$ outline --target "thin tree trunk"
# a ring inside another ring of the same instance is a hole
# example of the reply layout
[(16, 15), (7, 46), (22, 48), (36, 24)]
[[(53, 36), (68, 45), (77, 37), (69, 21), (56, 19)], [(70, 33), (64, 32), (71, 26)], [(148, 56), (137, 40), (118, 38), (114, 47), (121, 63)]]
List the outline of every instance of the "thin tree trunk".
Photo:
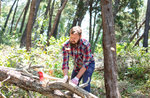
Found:
[[(50, 9), (51, 0), (49, 0), (48, 3), (44, 16), (44, 20), (48, 18), (47, 17), (48, 12)], [(44, 30), (44, 28), (43, 24), (42, 24), (40, 32), (40, 34), (43, 34)]]
[(145, 21), (145, 19), (142, 23), (142, 25), (141, 23), (139, 27), (130, 39), (130, 42), (132, 42), (135, 37), (139, 32), (142, 26), (144, 25)]
[[(33, 19), (32, 23), (33, 21), (32, 26), (31, 28), (33, 28), (33, 26), (35, 22), (37, 15), (38, 10), (41, 0), (37, 0), (36, 4), (35, 8), (36, 6), (35, 10), (34, 14), (35, 12)], [(21, 39), (21, 43), (20, 47), (24, 47), (26, 44), (26, 38), (27, 28), (27, 24), (26, 27), (23, 33), (23, 35)]]
[(110, 0), (102, 0), (101, 2), (102, 14), (103, 30), (103, 43), (104, 59), (104, 76), (106, 92), (106, 98), (121, 98), (118, 87), (117, 76), (117, 72), (116, 55), (116, 42), (115, 38), (114, 21), (112, 9), (112, 1)]
[(119, 8), (120, 0), (115, 0), (114, 9), (114, 11), (113, 14), (115, 20), (117, 14), (120, 9)]
[(18, 4), (19, 0), (17, 0), (16, 6), (15, 9), (12, 20), (11, 24), (10, 33), (11, 34), (12, 34), (13, 24), (14, 26), (14, 21), (16, 13), (18, 6)]
[[(61, 16), (61, 14), (58, 15), (58, 20), (55, 27), (53, 35), (55, 39), (56, 37), (57, 39), (57, 31), (59, 23)], [(64, 0), (61, 0), (61, 6), (60, 6), (61, 8), (64, 2)]]
[(139, 44), (140, 40), (142, 40), (142, 39), (144, 35), (144, 32), (138, 39), (135, 43), (133, 47)]
[(89, 10), (90, 16), (89, 29), (89, 42), (92, 44), (91, 40), (92, 42), (92, 14), (93, 6), (92, 8), (93, 0), (90, 0), (89, 5), (90, 5), (90, 9)]
[(95, 41), (94, 41), (92, 53), (94, 53), (97, 41), (98, 41), (99, 36), (101, 32), (100, 32), (102, 28), (102, 24), (101, 24), (98, 31)]
[(7, 19), (6, 20), (3, 28), (2, 33), (4, 33), (9, 19), (11, 13), (15, 4), (17, 0), (15, 0), (10, 10), (8, 16), (7, 14)]
[[(2, 43), (2, 32), (0, 30), (0, 43)], [(0, 23), (1, 21), (1, 0), (0, 1)], [(0, 28), (2, 29), (2, 24), (0, 24)]]
[[(28, 0), (26, 5), (24, 14), (21, 25), (19, 33), (23, 33), (22, 32), (24, 26), (24, 23), (26, 18), (27, 12), (29, 8), (30, 2), (30, 0)], [(22, 39), (22, 38), (21, 37), (21, 39)]]
[[(95, 35), (96, 31), (95, 33), (96, 22), (97, 18), (96, 17), (98, 12), (95, 8), (95, 12), (94, 15), (95, 13), (94, 18), (93, 28), (92, 33), (93, 31), (91, 41), (91, 48), (92, 46), (91, 50), (92, 48), (92, 53), (94, 53), (95, 47), (94, 43), (95, 45), (94, 41)], [(93, 7), (97, 7), (97, 5), (99, 1), (100, 0), (97, 0), (95, 6)]]
[(55, 0), (53, 0), (52, 6), (50, 11), (49, 14), (49, 24), (47, 34), (47, 46), (49, 46), (49, 37), (51, 29), (51, 25), (52, 19), (54, 8)]
[(61, 5), (61, 9), (60, 7), (57, 13), (56, 17), (54, 21), (53, 27), (51, 31), (51, 34), (49, 36), (48, 41), (53, 34), (56, 27), (56, 25), (60, 15), (61, 15), (61, 13), (63, 10), (68, 0), (65, 0), (62, 6)]
[(1, 16), (1, 0), (0, 1), (0, 18)]
[(22, 17), (24, 10), (25, 12), (25, 8), (24, 8), (19, 17), (16, 23), (14, 31), (15, 30), (16, 30), (18, 24), (21, 18), (21, 15)]
[(26, 47), (27, 51), (29, 51), (31, 47), (31, 35), (33, 24), (33, 22), (34, 18), (33, 20), (35, 13), (35, 9), (36, 5), (35, 7), (36, 3), (36, 0), (32, 0), (30, 10), (29, 17), (27, 25), (27, 30), (26, 43)]
[[(150, 0), (148, 0), (147, 3), (147, 8), (146, 15), (146, 19), (144, 33), (143, 38), (144, 36), (143, 43), (143, 47), (146, 47), (147, 49), (148, 45), (148, 35), (150, 27), (149, 22), (150, 24)], [(148, 52), (148, 49), (145, 50)]]
[(72, 27), (77, 25), (81, 26), (81, 23), (88, 9), (89, 1), (90, 0), (80, 0), (77, 6), (77, 8), (74, 18), (72, 25)]

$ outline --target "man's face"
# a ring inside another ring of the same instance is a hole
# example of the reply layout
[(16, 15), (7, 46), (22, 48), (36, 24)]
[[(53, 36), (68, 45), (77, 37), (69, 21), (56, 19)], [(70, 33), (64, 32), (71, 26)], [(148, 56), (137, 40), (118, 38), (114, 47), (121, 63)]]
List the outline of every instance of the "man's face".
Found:
[(73, 44), (77, 44), (81, 37), (79, 34), (70, 34), (70, 43)]

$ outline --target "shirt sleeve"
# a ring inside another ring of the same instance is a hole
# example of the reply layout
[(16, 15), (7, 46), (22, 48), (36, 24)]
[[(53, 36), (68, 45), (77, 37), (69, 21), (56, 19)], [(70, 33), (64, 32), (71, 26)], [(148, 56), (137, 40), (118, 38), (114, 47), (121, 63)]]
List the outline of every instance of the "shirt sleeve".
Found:
[(83, 67), (88, 68), (89, 62), (90, 64), (91, 54), (92, 56), (91, 52), (90, 43), (88, 43), (84, 50), (83, 61)]
[(63, 54), (63, 59), (62, 70), (65, 69), (69, 69), (69, 65), (68, 67), (69, 61), (69, 52), (65, 49), (64, 45), (62, 48)]

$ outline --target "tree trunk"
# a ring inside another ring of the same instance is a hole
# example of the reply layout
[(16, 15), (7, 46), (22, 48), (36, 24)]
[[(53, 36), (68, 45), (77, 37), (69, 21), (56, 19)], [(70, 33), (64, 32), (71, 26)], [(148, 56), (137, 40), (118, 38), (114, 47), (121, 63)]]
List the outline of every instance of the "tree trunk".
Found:
[(85, 15), (87, 10), (88, 10), (89, 0), (80, 0), (77, 6), (77, 8), (74, 18), (72, 25), (72, 27), (77, 25), (81, 26), (81, 23)]
[(99, 36), (101, 32), (100, 32), (102, 28), (102, 24), (101, 24), (98, 30), (98, 32), (95, 40), (93, 44), (93, 48), (92, 53), (94, 53), (97, 41), (98, 41)]
[[(33, 25), (34, 25), (37, 15), (38, 10), (41, 0), (37, 0), (37, 2), (36, 1), (35, 12), (34, 13), (33, 21), (32, 22), (34, 22), (32, 23), (32, 27), (31, 28), (33, 28)], [(21, 38), (21, 44), (20, 47), (24, 47), (26, 45), (26, 32), (27, 32), (27, 24), (25, 30), (24, 30), (22, 38)], [(27, 23), (28, 24), (28, 23)]]
[[(146, 15), (146, 19), (144, 33), (143, 38), (144, 36), (143, 43), (143, 47), (146, 47), (147, 49), (148, 45), (148, 35), (150, 27), (149, 22), (150, 24), (150, 0), (148, 0), (147, 3), (147, 8)], [(145, 50), (148, 52), (148, 49)]]
[[(50, 98), (72, 98), (68, 96), (66, 92), (64, 92), (63, 91), (66, 90), (67, 90), (71, 92), (76, 94), (82, 98), (98, 98), (98, 97), (90, 93), (89, 93), (81, 88), (75, 85), (71, 82), (69, 80), (69, 83), (65, 83), (61, 80), (63, 79), (52, 77), (49, 78), (49, 81), (45, 81), (45, 85), (41, 85), (40, 81), (38, 76), (33, 76), (28, 74), (24, 72), (22, 71), (24, 70), (19, 70), (11, 68), (0, 66), (0, 72), (1, 78), (0, 76), (0, 81), (6, 81), (8, 83), (13, 84), (25, 90), (29, 91), (33, 91), (38, 92)], [(60, 90), (60, 93), (62, 89), (63, 90), (62, 92), (63, 92), (62, 94), (60, 95), (54, 93), (55, 90)], [(52, 81), (52, 79), (56, 79), (58, 81)]]
[(137, 40), (135, 43), (133, 47), (139, 44), (140, 40), (142, 40), (142, 39), (144, 35), (144, 32)]
[(0, 18), (1, 16), (1, 0), (0, 1)]
[[(57, 37), (57, 31), (59, 23), (61, 16), (61, 14), (58, 15), (58, 20), (55, 27), (53, 35), (56, 39)], [(62, 6), (65, 1), (63, 0), (61, 0), (61, 6), (59, 7), (63, 7)]]
[(27, 32), (26, 41), (26, 47), (27, 51), (29, 51), (31, 47), (31, 37), (33, 24), (33, 19), (35, 14), (35, 10), (36, 0), (32, 0), (30, 10), (29, 17), (27, 25), (27, 30), (26, 34)]
[[(0, 32), (0, 43), (2, 43), (2, 32)], [(0, 1), (0, 19), (1, 17), (1, 0)], [(0, 24), (0, 29), (2, 29), (2, 24)]]
[(117, 14), (120, 9), (119, 8), (120, 0), (115, 0), (114, 9), (113, 14), (115, 20)]
[(18, 24), (20, 20), (22, 15), (23, 15), (23, 11), (24, 13), (26, 6), (21, 13), (16, 23), (14, 31), (15, 30), (16, 30)]
[(145, 22), (145, 19), (142, 23), (142, 25), (141, 23), (138, 29), (136, 29), (136, 31), (130, 39), (130, 42), (132, 42), (135, 37), (139, 32), (141, 28)]
[[(19, 33), (23, 33), (22, 32), (24, 26), (24, 23), (26, 18), (27, 12), (30, 4), (30, 0), (28, 0), (26, 6), (25, 5), (25, 10), (22, 21), (21, 26), (19, 32)], [(20, 39), (23, 39), (23, 35), (22, 38)]]
[(15, 4), (17, 0), (15, 0), (10, 10), (8, 16), (7, 14), (7, 19), (6, 20), (3, 28), (2, 33), (4, 33), (9, 19), (11, 13)]
[(17, 9), (19, 0), (17, 0), (16, 6), (15, 9), (11, 23), (10, 34), (12, 34), (13, 24), (14, 26), (14, 21)]
[[(44, 20), (48, 18), (47, 17), (48, 12), (50, 9), (51, 0), (49, 0), (48, 3), (44, 16)], [(44, 28), (43, 24), (42, 24), (40, 32), (40, 34), (43, 34), (44, 30)]]
[(52, 6), (50, 11), (49, 14), (49, 24), (47, 34), (47, 46), (49, 46), (49, 37), (51, 29), (51, 25), (52, 19), (54, 8), (55, 0), (53, 0)]
[(91, 40), (92, 42), (92, 13), (93, 7), (92, 9), (93, 0), (90, 0), (89, 5), (90, 5), (90, 9), (89, 10), (90, 16), (89, 29), (89, 42), (92, 44)]
[[(61, 14), (61, 13), (63, 10), (68, 0), (66, 0), (63, 2), (63, 6), (62, 4), (61, 9), (60, 7), (57, 13), (56, 17), (54, 21), (53, 27), (49, 36), (48, 41), (53, 34), (57, 24), (59, 17)], [(49, 45), (49, 44), (48, 43), (48, 45)]]
[(103, 30), (103, 43), (104, 59), (104, 76), (106, 92), (106, 98), (121, 98), (118, 88), (117, 75), (116, 54), (116, 42), (115, 38), (114, 23), (112, 8), (112, 1), (110, 0), (102, 0), (101, 2), (102, 14)]

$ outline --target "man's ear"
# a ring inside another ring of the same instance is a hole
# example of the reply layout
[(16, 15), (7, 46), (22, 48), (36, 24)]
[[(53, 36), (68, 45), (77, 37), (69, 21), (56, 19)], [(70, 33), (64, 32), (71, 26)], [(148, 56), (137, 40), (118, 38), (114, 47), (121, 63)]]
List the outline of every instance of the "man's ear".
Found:
[(80, 35), (80, 40), (82, 37), (82, 35)]

